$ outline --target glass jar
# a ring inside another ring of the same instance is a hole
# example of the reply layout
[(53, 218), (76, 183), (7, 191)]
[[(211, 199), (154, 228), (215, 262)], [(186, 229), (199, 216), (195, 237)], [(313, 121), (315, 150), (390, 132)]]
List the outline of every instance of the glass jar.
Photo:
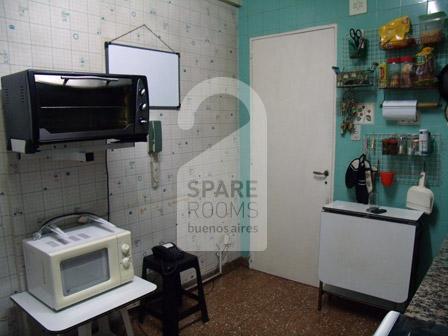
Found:
[(401, 155), (407, 155), (407, 151), (408, 149), (407, 147), (408, 139), (406, 135), (401, 135), (399, 138), (399, 145), (398, 154)]
[(447, 17), (445, 12), (437, 12), (431, 14), (419, 16), (420, 25), (420, 43), (423, 45), (430, 45), (441, 42), (444, 37), (443, 29), (444, 31), (444, 25), (446, 21)]
[(400, 87), (401, 75), (401, 59), (398, 57), (394, 58), (391, 58), (387, 59), (389, 78), (389, 87), (394, 88)]
[(411, 139), (410, 142), (411, 148), (410, 155), (419, 155), (419, 136), (418, 134), (414, 134)]
[(388, 67), (387, 63), (383, 62), (385, 63), (381, 63), (378, 68), (378, 84), (379, 88), (387, 88), (388, 86)]
[(391, 137), (382, 140), (382, 154), (385, 155), (397, 155), (399, 152), (399, 139), (396, 137)]
[(415, 79), (415, 61), (414, 57), (410, 56), (403, 56), (405, 57), (401, 57), (401, 81), (400, 86), (403, 87), (407, 88), (412, 87)]

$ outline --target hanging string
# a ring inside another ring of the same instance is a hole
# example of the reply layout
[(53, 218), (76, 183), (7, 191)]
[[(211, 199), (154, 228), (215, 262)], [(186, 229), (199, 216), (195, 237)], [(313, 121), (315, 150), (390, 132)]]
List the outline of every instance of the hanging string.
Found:
[(142, 28), (146, 28), (149, 31), (161, 42), (171, 51), (174, 52), (176, 51), (170, 47), (161, 37), (161, 36), (156, 34), (152, 29), (145, 24), (143, 24), (139, 26), (109, 41), (109, 43), (111, 43), (117, 40)]

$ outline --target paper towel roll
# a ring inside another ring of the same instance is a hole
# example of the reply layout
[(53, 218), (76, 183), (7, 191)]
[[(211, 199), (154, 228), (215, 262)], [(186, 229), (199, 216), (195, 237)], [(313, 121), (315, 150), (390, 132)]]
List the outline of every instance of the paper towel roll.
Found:
[(389, 120), (402, 121), (404, 120), (409, 121), (413, 121), (417, 120), (417, 100), (396, 100), (392, 101), (383, 101), (383, 115), (384, 119)]

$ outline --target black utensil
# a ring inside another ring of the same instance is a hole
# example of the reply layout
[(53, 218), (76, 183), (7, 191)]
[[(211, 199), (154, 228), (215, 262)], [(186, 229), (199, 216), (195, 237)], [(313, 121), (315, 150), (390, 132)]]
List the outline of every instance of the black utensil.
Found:
[(440, 96), (444, 99), (447, 103), (445, 106), (445, 110), (444, 111), (446, 120), (448, 121), (448, 66), (447, 64), (441, 71), (438, 75), (438, 84)]
[(352, 39), (354, 43), (355, 47), (359, 49), (360, 46), (360, 42), (363, 36), (363, 35), (361, 31), (362, 30), (351, 28), (349, 32), (350, 32), (350, 36)]

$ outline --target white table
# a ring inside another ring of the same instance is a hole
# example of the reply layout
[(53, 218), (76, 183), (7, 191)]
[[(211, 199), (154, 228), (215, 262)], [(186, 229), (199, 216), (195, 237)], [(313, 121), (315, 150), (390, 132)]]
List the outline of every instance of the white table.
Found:
[(47, 332), (59, 334), (66, 332), (77, 327), (79, 336), (88, 336), (92, 335), (91, 326), (93, 320), (98, 319), (99, 327), (101, 335), (113, 335), (110, 330), (107, 314), (114, 310), (119, 310), (124, 322), (125, 328), (128, 336), (133, 336), (133, 332), (127, 308), (130, 304), (148, 295), (156, 289), (156, 285), (140, 278), (135, 276), (132, 282), (126, 284), (74, 305), (60, 311), (54, 311), (27, 292), (18, 293), (11, 296), (11, 300), (13, 301), (44, 328)]
[(368, 205), (348, 202), (337, 201), (324, 206), (321, 215), (319, 255), (319, 299), (325, 292), (391, 310), (403, 311), (410, 297), (410, 293), (415, 284), (416, 248), (421, 233), (423, 212), (421, 211), (380, 206), (387, 211), (381, 214), (374, 214), (367, 211)]

